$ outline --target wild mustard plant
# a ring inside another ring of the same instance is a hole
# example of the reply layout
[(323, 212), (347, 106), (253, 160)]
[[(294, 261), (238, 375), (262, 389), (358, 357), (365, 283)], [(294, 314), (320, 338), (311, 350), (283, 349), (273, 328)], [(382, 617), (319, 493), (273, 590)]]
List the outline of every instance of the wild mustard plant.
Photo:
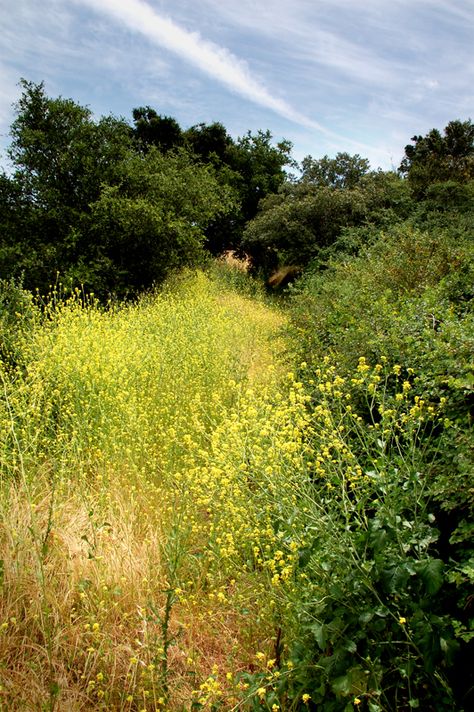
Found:
[(399, 364), (378, 363), (373, 366), (362, 356), (352, 376), (339, 377), (337, 368), (328, 358), (303, 378), (312, 393), (311, 424), (307, 432), (314, 452), (309, 479), (294, 487), (300, 508), (307, 515), (303, 527), (306, 546), (300, 550), (296, 580), (297, 594), (291, 599), (299, 631), (289, 648), (294, 667), (290, 697), (295, 701), (307, 693), (321, 709), (344, 710), (350, 706), (377, 711), (436, 704), (439, 709), (452, 709), (453, 699), (448, 677), (442, 672), (452, 661), (457, 648), (452, 622), (442, 609), (442, 597), (447, 581), (436, 547), (439, 533), (427, 493), (435, 462), (428, 460), (424, 451), (431, 432), (444, 421), (443, 405), (412, 394), (413, 371), (404, 374)]
[[(47, 319), (31, 334), (21, 371), (4, 372), (5, 394), (1, 401), (1, 433), (2, 513), (7, 526), (2, 535), (3, 584), (2, 628), (3, 695), (7, 705), (73, 704), (85, 709), (153, 709), (185, 703), (195, 686), (212, 673), (206, 651), (213, 646), (224, 685), (232, 687), (226, 676), (238, 657), (239, 639), (252, 649), (256, 640), (269, 636), (265, 615), (257, 625), (248, 614), (249, 625), (242, 634), (239, 627), (246, 614), (235, 612), (235, 594), (240, 612), (265, 586), (266, 569), (254, 587), (252, 558), (242, 591), (238, 590), (237, 572), (227, 563), (242, 541), (253, 558), (249, 545), (259, 538), (259, 547), (272, 539), (270, 514), (252, 509), (252, 532), (242, 522), (249, 491), (241, 469), (226, 481), (218, 448), (225, 445), (226, 423), (234, 422), (243, 407), (250, 424), (261, 390), (277, 382), (281, 367), (274, 358), (283, 317), (263, 304), (231, 293), (201, 274), (182, 278), (160, 294), (144, 298), (139, 304), (105, 309), (79, 295), (51, 306)], [(43, 574), (38, 580), (34, 551), (40, 551)], [(31, 678), (32, 666), (40, 673), (28, 687), (19, 681)], [(225, 525), (227, 505), (234, 500), (237, 506)], [(37, 646), (20, 646), (30, 636)], [(199, 615), (210, 624), (201, 629)]]

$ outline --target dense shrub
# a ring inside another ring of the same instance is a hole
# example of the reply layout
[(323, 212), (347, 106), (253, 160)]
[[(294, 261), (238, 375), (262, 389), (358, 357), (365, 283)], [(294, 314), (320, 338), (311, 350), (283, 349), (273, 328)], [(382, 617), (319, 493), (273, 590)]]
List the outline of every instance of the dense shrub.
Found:
[[(299, 358), (309, 365), (300, 375), (313, 392), (316, 411), (325, 392), (319, 364), (329, 353), (346, 390), (346, 403), (357, 416), (357, 428), (347, 428), (345, 417), (338, 418), (362, 472), (371, 479), (370, 493), (362, 503), (339, 477), (339, 493), (324, 495), (324, 510), (351, 519), (335, 525), (331, 514), (334, 548), (339, 538), (341, 550), (328, 562), (328, 570), (340, 569), (344, 550), (357, 559), (359, 568), (335, 580), (324, 615), (315, 610), (316, 633), (312, 654), (305, 649), (306, 666), (330, 665), (330, 689), (354, 691), (368, 665), (346, 669), (343, 659), (360, 648), (360, 636), (380, 674), (382, 697), (374, 699), (363, 686), (366, 709), (468, 709), (473, 682), (463, 664), (472, 651), (472, 585), (474, 578), (472, 531), (474, 500), (472, 423), (474, 400), (474, 316), (471, 303), (474, 268), (472, 239), (440, 230), (423, 231), (406, 224), (390, 229), (361, 249), (356, 257), (342, 253), (331, 260), (328, 271), (308, 274), (293, 291), (291, 302), (292, 326)], [(413, 622), (409, 641), (418, 651), (407, 669), (390, 642), (397, 637), (384, 620), (377, 622), (378, 610), (392, 597), (405, 605)], [(419, 417), (419, 428), (408, 436), (395, 428), (385, 432), (383, 426), (409, 394), (413, 402), (409, 412)], [(320, 543), (314, 548), (312, 582), (321, 581)], [(391, 376), (368, 381), (365, 374), (384, 369), (387, 362), (393, 365)], [(405, 697), (398, 687), (404, 675), (413, 697)], [(321, 661), (325, 646), (334, 649), (329, 660)], [(345, 709), (340, 701), (321, 709)], [(372, 624), (385, 632), (379, 641)], [(326, 626), (332, 620), (324, 638), (318, 626)], [(319, 701), (329, 700), (325, 686)], [(390, 583), (385, 580), (389, 568), (394, 575)], [(411, 544), (403, 543), (410, 532)], [(381, 468), (381, 455), (388, 460)], [(426, 674), (436, 677), (427, 683)], [(355, 606), (359, 596), (362, 608)], [(333, 679), (341, 674), (340, 684)]]

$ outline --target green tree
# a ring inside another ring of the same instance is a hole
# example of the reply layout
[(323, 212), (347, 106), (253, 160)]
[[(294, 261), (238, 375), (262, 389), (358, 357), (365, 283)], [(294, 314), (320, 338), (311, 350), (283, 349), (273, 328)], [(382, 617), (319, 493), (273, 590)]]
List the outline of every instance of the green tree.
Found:
[(166, 116), (161, 116), (153, 109), (148, 106), (133, 109), (134, 130), (133, 131), (135, 140), (138, 142), (140, 149), (145, 151), (154, 146), (164, 153), (182, 145), (183, 141), (183, 136), (182, 131), (178, 123), (174, 118)]
[[(46, 96), (43, 83), (37, 84), (21, 80), (23, 92), (16, 106), (17, 115), (11, 127), (12, 140), (8, 153), (14, 169), (12, 177), (3, 177), (0, 197), (3, 216), (0, 223), (2, 246), (0, 257), (2, 277), (9, 278), (24, 275), (26, 286), (46, 289), (58, 272), (63, 273), (86, 252), (91, 218), (90, 204), (99, 197), (103, 184), (113, 182), (118, 166), (131, 147), (130, 127), (122, 121), (113, 117), (104, 117), (95, 122), (89, 109), (61, 97), (53, 99)], [(14, 263), (9, 256), (15, 253), (17, 257)]]
[(236, 196), (230, 188), (220, 183), (212, 166), (197, 163), (185, 149), (163, 155), (157, 148), (151, 147), (145, 155), (130, 153), (120, 164), (120, 178), (115, 185), (105, 186), (98, 200), (92, 204), (93, 232), (98, 238), (90, 242), (96, 250), (90, 261), (100, 267), (98, 275), (102, 288), (120, 293), (148, 287), (166, 276), (170, 269), (194, 264), (204, 257), (205, 230), (212, 221), (234, 209)]
[(412, 144), (405, 146), (405, 155), (399, 169), (402, 174), (406, 175), (416, 197), (420, 199), (424, 197), (429, 186), (434, 183), (453, 181), (460, 183), (465, 183), (474, 178), (474, 125), (471, 120), (463, 121), (453, 120), (445, 128), (443, 134), (437, 129), (433, 129), (425, 136), (417, 135), (411, 138)]
[(229, 150), (234, 145), (234, 141), (222, 124), (218, 122), (215, 122), (210, 124), (200, 123), (189, 128), (184, 134), (186, 144), (192, 152), (205, 162), (211, 162), (217, 165), (230, 165), (230, 157)]
[(286, 179), (284, 167), (291, 164), (291, 143), (283, 141), (274, 145), (270, 131), (260, 131), (256, 134), (249, 133), (234, 141), (221, 123), (214, 123), (209, 125), (201, 124), (191, 127), (185, 134), (187, 145), (202, 160), (216, 166), (220, 182), (237, 192), (239, 199), (233, 211), (212, 222), (206, 232), (208, 249), (216, 255), (228, 249), (241, 250), (244, 227), (257, 213), (259, 201), (269, 194), (277, 191)]
[[(350, 252), (356, 252), (375, 226), (384, 226), (405, 219), (413, 208), (409, 187), (404, 180), (392, 172), (377, 171), (362, 175), (355, 186), (350, 188), (325, 185), (302, 178), (297, 183), (285, 183), (276, 194), (269, 195), (261, 202), (259, 212), (246, 228), (242, 247), (251, 255), (254, 265), (270, 270), (281, 264), (305, 265), (315, 259), (325, 260), (328, 251), (337, 249), (347, 251), (351, 241)], [(353, 227), (358, 234), (347, 237)]]
[(212, 254), (219, 254), (227, 250), (240, 250), (245, 224), (256, 215), (259, 201), (270, 193), (276, 192), (287, 177), (283, 168), (291, 163), (291, 144), (285, 140), (274, 146), (270, 132), (247, 133), (244, 137), (234, 140), (221, 122), (196, 124), (183, 131), (173, 118), (159, 116), (155, 110), (149, 107), (134, 109), (133, 116), (135, 125), (134, 136), (141, 150), (146, 151), (151, 145), (164, 152), (181, 147), (186, 149), (198, 162), (212, 166), (215, 170), (215, 175), (222, 186), (237, 193), (239, 200), (235, 201), (233, 210), (215, 216), (206, 227), (206, 247)]
[(272, 143), (272, 134), (268, 131), (258, 131), (255, 135), (250, 132), (238, 139), (232, 152), (231, 168), (239, 174), (239, 191), (242, 201), (242, 212), (245, 222), (253, 218), (257, 213), (259, 201), (269, 194), (277, 192), (279, 188), (286, 180), (285, 166), (293, 166), (294, 162), (291, 157), (292, 143), (286, 140), (279, 141), (276, 145)]
[(67, 213), (80, 210), (96, 197), (102, 183), (112, 180), (117, 164), (130, 147), (130, 127), (122, 120), (111, 117), (102, 117), (98, 122), (94, 121), (90, 110), (62, 97), (51, 99), (46, 96), (43, 83), (36, 84), (22, 80), (23, 93), (16, 106), (17, 116), (11, 127), (12, 140), (8, 153), (15, 169), (15, 177), (21, 185), (24, 193), (40, 208), (55, 210), (59, 208)]
[(261, 203), (261, 208), (257, 216), (248, 225), (244, 233), (243, 248), (252, 258), (254, 266), (270, 270), (281, 264), (305, 265), (320, 255), (321, 250), (331, 245), (339, 235), (343, 227), (361, 224), (365, 217), (368, 209), (364, 194), (359, 190), (343, 190), (300, 183), (295, 185), (287, 184), (276, 194), (268, 195)]
[(173, 267), (191, 263), (201, 257), (206, 228), (236, 208), (235, 192), (226, 181), (219, 181), (217, 171), (210, 163), (206, 166), (187, 150), (173, 148), (171, 136), (180, 137), (173, 120), (163, 120), (148, 109), (137, 110), (135, 132), (123, 121), (110, 116), (94, 121), (90, 110), (68, 99), (47, 97), (43, 85), (22, 80), (23, 93), (17, 105), (17, 115), (11, 129), (12, 141), (9, 152), (14, 168), (13, 176), (0, 176), (0, 229), (2, 236), (0, 255), (1, 276), (8, 278), (24, 275), (24, 285), (46, 290), (58, 275), (103, 295), (110, 293), (125, 294), (158, 281)]
[(370, 167), (369, 161), (357, 154), (352, 156), (346, 152), (338, 152), (334, 159), (326, 155), (322, 158), (317, 160), (312, 158), (310, 155), (304, 158), (302, 162), (302, 181), (325, 187), (344, 188), (354, 188), (369, 171)]

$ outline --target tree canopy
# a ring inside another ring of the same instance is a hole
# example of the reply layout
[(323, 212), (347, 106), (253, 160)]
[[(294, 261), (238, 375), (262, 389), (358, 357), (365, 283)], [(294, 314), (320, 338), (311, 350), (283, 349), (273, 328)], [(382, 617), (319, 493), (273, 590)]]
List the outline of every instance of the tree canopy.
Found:
[(52, 99), (46, 95), (43, 84), (21, 81), (23, 93), (16, 106), (16, 117), (11, 128), (12, 143), (8, 152), (15, 171), (11, 176), (3, 174), (0, 181), (2, 243), (0, 253), (1, 277), (23, 277), (24, 285), (47, 290), (58, 274), (64, 279), (81, 283), (99, 293), (125, 293), (131, 289), (143, 288), (162, 278), (168, 270), (196, 259), (205, 241), (205, 231), (209, 224), (230, 211), (235, 202), (232, 189), (218, 180), (215, 169), (200, 162), (189, 152), (171, 145), (170, 135), (179, 136), (174, 120), (161, 118), (150, 109), (137, 110), (135, 134), (125, 120), (105, 116), (96, 121), (90, 110), (62, 97)]
[(361, 178), (369, 172), (370, 166), (368, 159), (363, 158), (357, 154), (352, 156), (346, 152), (339, 152), (333, 159), (326, 155), (322, 158), (317, 160), (312, 158), (310, 155), (303, 159), (302, 164), (302, 181), (324, 187), (345, 188), (352, 189), (360, 182)]
[(400, 172), (408, 178), (414, 192), (418, 198), (424, 197), (428, 188), (431, 184), (449, 181), (454, 181), (458, 183), (465, 183), (474, 178), (474, 125), (471, 120), (463, 121), (455, 120), (448, 123), (444, 130), (443, 134), (437, 129), (430, 130), (426, 136), (416, 135), (411, 138), (412, 144), (408, 144), (405, 148), (405, 155), (400, 166)]
[(25, 286), (46, 291), (58, 275), (102, 294), (124, 294), (144, 288), (164, 278), (170, 269), (199, 260), (207, 252), (215, 255), (231, 249), (248, 255), (254, 267), (268, 271), (284, 262), (303, 266), (314, 260), (323, 260), (328, 249), (338, 249), (350, 231), (358, 230), (356, 244), (364, 232), (404, 220), (452, 224), (454, 214), (460, 230), (467, 224), (474, 200), (474, 126), (471, 121), (451, 121), (442, 132), (434, 128), (425, 136), (413, 136), (397, 175), (394, 171), (371, 171), (368, 159), (345, 152), (316, 159), (309, 155), (301, 163), (299, 179), (286, 172), (295, 166), (289, 141), (274, 142), (270, 131), (249, 132), (234, 139), (222, 123), (198, 123), (184, 129), (173, 117), (163, 115), (149, 105), (132, 109), (133, 124), (113, 116), (95, 118), (90, 109), (68, 99), (47, 97), (44, 85), (22, 80), (8, 153), (14, 171), (0, 174), (0, 277), (22, 279)]

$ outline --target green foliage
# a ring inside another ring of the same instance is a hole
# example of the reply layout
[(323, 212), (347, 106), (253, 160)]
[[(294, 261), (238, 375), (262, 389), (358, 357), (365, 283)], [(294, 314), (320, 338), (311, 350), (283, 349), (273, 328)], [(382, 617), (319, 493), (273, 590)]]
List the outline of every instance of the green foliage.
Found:
[(308, 156), (302, 160), (302, 181), (321, 186), (340, 188), (354, 188), (368, 172), (370, 167), (369, 161), (357, 154), (352, 156), (346, 152), (338, 153), (334, 159), (329, 158), (327, 155), (318, 160), (313, 159), (312, 156)]
[(272, 268), (278, 263), (306, 265), (313, 260), (326, 261), (329, 248), (338, 250), (341, 246), (338, 242), (349, 228), (365, 225), (379, 225), (397, 221), (411, 210), (411, 203), (406, 183), (394, 174), (379, 171), (362, 176), (355, 187), (346, 188), (315, 184), (304, 179), (294, 184), (286, 183), (277, 194), (272, 194), (260, 202), (260, 209), (255, 219), (248, 224), (244, 234), (243, 247), (251, 256), (256, 265)]
[(191, 127), (184, 134), (186, 142), (192, 152), (201, 158), (201, 160), (212, 162), (216, 165), (223, 164), (229, 164), (229, 151), (234, 144), (233, 140), (223, 125), (217, 121), (211, 124), (202, 123)]
[(471, 180), (474, 176), (474, 125), (471, 120), (464, 121), (456, 120), (448, 123), (442, 135), (437, 129), (433, 129), (425, 136), (415, 136), (411, 139), (414, 145), (409, 144), (405, 148), (405, 156), (400, 167), (400, 171), (406, 174), (414, 193), (417, 198), (423, 198), (429, 186), (434, 183), (450, 181), (461, 183)]
[(232, 168), (238, 173), (242, 198), (242, 212), (246, 222), (256, 215), (259, 203), (267, 194), (275, 193), (284, 182), (285, 178), (284, 167), (293, 164), (291, 157), (291, 143), (284, 140), (275, 145), (272, 144), (272, 134), (268, 131), (259, 131), (255, 134), (248, 133), (237, 141), (235, 147), (232, 151)]
[(130, 149), (129, 129), (124, 122), (110, 117), (94, 122), (90, 110), (67, 99), (50, 99), (45, 95), (43, 83), (37, 85), (22, 80), (23, 93), (17, 104), (17, 117), (11, 127), (12, 141), (9, 152), (15, 171), (11, 178), (3, 178), (2, 204), (6, 209), (0, 223), (4, 246), (0, 254), (1, 273), (6, 278), (23, 276), (24, 284), (29, 287), (48, 291), (49, 285), (55, 282), (57, 273), (63, 273), (71, 267), (88, 259), (88, 236), (91, 226), (90, 204), (99, 198), (103, 185), (114, 180), (118, 166)]
[(175, 119), (160, 116), (150, 107), (133, 109), (134, 135), (143, 151), (153, 146), (164, 152), (183, 146), (200, 162), (215, 168), (220, 182), (237, 192), (238, 198), (233, 210), (213, 220), (206, 230), (206, 246), (215, 256), (229, 249), (240, 249), (244, 224), (255, 216), (259, 201), (268, 194), (276, 191), (285, 179), (284, 167), (292, 163), (290, 156), (291, 144), (285, 140), (273, 146), (270, 131), (260, 131), (255, 134), (248, 133), (235, 141), (220, 122), (214, 122), (210, 124), (200, 123), (182, 131)]
[(166, 117), (159, 116), (155, 110), (148, 106), (134, 109), (132, 113), (135, 126), (133, 131), (135, 140), (136, 140), (141, 150), (146, 151), (152, 146), (157, 148), (164, 153), (182, 145), (183, 141), (182, 132), (180, 127), (176, 120), (171, 117)]
[(321, 249), (333, 243), (341, 231), (343, 226), (360, 224), (366, 215), (366, 206), (363, 195), (357, 190), (351, 191), (328, 188), (320, 188), (310, 185), (300, 184), (295, 186), (287, 185), (277, 194), (272, 194), (262, 201), (259, 213), (247, 227), (244, 234), (243, 248), (251, 256), (255, 266), (274, 267), (279, 263), (288, 264), (305, 264), (318, 256)]
[(412, 373), (407, 375), (399, 364), (390, 367), (386, 359), (372, 367), (363, 356), (345, 376), (328, 356), (312, 366), (303, 361), (295, 388), (301, 394), (311, 393), (305, 437), (305, 468), (298, 476), (289, 472), (293, 497), (283, 497), (281, 491), (271, 493), (271, 481), (266, 498), (279, 497), (280, 506), (273, 525), (282, 550), (293, 547), (298, 551), (294, 575), (280, 591), (278, 604), (284, 623), (284, 654), (277, 674), (257, 670), (244, 678), (250, 684), (247, 709), (257, 709), (259, 701), (270, 710), (275, 702), (284, 710), (308, 708), (332, 712), (354, 709), (394, 712), (417, 707), (426, 710), (467, 710), (469, 682), (456, 672), (469, 654), (451, 609), (459, 591), (454, 591), (450, 563), (442, 558), (442, 520), (431, 488), (439, 467), (432, 446), (445, 419), (444, 405), (417, 396)]
[(13, 175), (0, 175), (0, 233), (3, 237), (0, 252), (0, 277), (21, 279), (26, 286), (47, 292), (59, 275), (73, 284), (80, 283), (104, 297), (111, 292), (122, 295), (158, 281), (177, 266), (201, 260), (204, 247), (216, 255), (228, 249), (240, 249), (244, 223), (254, 216), (260, 199), (277, 188), (286, 179), (283, 169), (290, 161), (290, 144), (283, 142), (274, 147), (270, 132), (250, 133), (234, 142), (221, 123), (201, 124), (184, 131), (173, 118), (161, 116), (149, 106), (133, 109), (134, 127), (115, 117), (104, 117), (95, 122), (90, 110), (69, 99), (47, 97), (43, 85), (21, 80), (22, 94), (16, 106), (16, 117), (11, 127), (12, 142), (8, 152), (14, 168)]
[(114, 175), (116, 166), (129, 147), (129, 128), (123, 121), (110, 117), (103, 117), (95, 124), (90, 110), (64, 98), (52, 99), (46, 96), (43, 84), (35, 84), (22, 80), (23, 93), (16, 106), (17, 116), (11, 127), (12, 142), (8, 152), (16, 171), (16, 176), (26, 194), (37, 206), (46, 210), (62, 209), (66, 211), (81, 210), (96, 196), (102, 182), (108, 182)]
[(39, 311), (31, 293), (18, 286), (12, 281), (0, 280), (0, 368), (13, 369), (24, 364), (26, 344), (32, 338), (35, 325), (39, 322)]
[(472, 212), (474, 208), (474, 180), (463, 183), (451, 180), (444, 182), (431, 184), (426, 191), (423, 207), (428, 211), (445, 213), (454, 211), (458, 214), (463, 214), (467, 212)]
[(120, 282), (127, 288), (143, 288), (163, 279), (170, 269), (195, 264), (202, 260), (206, 226), (219, 215), (223, 215), (234, 207), (235, 196), (230, 188), (220, 185), (211, 166), (197, 165), (185, 150), (163, 156), (156, 148), (151, 148), (145, 156), (130, 153), (121, 165), (118, 184), (104, 188), (99, 199), (92, 205), (93, 229), (99, 237), (94, 244), (101, 244), (104, 263), (103, 281), (109, 289), (116, 289)]
[(206, 228), (238, 209), (235, 192), (227, 181), (223, 181), (212, 165), (203, 166), (185, 149), (170, 151), (180, 140), (180, 131), (176, 122), (158, 117), (150, 108), (135, 110), (135, 145), (132, 141), (132, 130), (123, 121), (110, 117), (94, 122), (90, 110), (67, 99), (46, 97), (43, 85), (22, 81), (23, 93), (17, 105), (17, 117), (11, 127), (12, 141), (9, 153), (16, 172), (10, 177), (1, 175), (0, 186), (2, 248), (0, 252), (0, 267), (3, 278), (22, 277), (26, 286), (47, 292), (60, 273), (62, 280), (74, 285), (81, 284), (104, 298), (111, 293), (122, 295), (147, 287), (178, 266), (198, 262), (202, 257)]
[(207, 231), (207, 246), (213, 254), (219, 254), (229, 249), (246, 251), (248, 247), (243, 240), (244, 228), (248, 221), (255, 217), (261, 200), (277, 191), (285, 182), (284, 166), (291, 165), (291, 144), (285, 140), (273, 146), (271, 132), (260, 131), (255, 134), (248, 133), (234, 142), (219, 123), (208, 126), (191, 127), (186, 134), (193, 150), (206, 161), (211, 161), (219, 170), (219, 179), (237, 192), (239, 200), (235, 210), (227, 217), (212, 224)]
[[(320, 400), (322, 376), (317, 373), (322, 358), (329, 353), (338, 364), (338, 373), (347, 384), (347, 403), (360, 420), (350, 428), (342, 414), (336, 421), (348, 435), (357, 460), (373, 486), (362, 504), (349, 493), (346, 505), (332, 502), (330, 494), (321, 501), (325, 511), (335, 510), (325, 527), (329, 532), (335, 517), (349, 511), (355, 522), (335, 524), (327, 565), (332, 593), (322, 612), (315, 614), (319, 622), (335, 621), (340, 626), (329, 634), (330, 660), (320, 661), (321, 652), (310, 654), (305, 645), (306, 665), (324, 665), (328, 676), (319, 702), (324, 705), (329, 690), (338, 694), (344, 689), (362, 700), (367, 709), (393, 710), (419, 706), (423, 709), (468, 709), (470, 677), (463, 661), (471, 654), (472, 598), (473, 569), (472, 522), (474, 511), (474, 450), (472, 446), (474, 321), (472, 306), (474, 275), (474, 248), (472, 234), (433, 228), (423, 231), (407, 223), (384, 231), (354, 257), (342, 253), (331, 260), (327, 271), (308, 274), (293, 292), (291, 309), (299, 357), (310, 365), (304, 379), (315, 387), (315, 403)], [(409, 413), (420, 417), (418, 430), (410, 434), (393, 428), (395, 414), (408, 395), (414, 401)], [(367, 363), (382, 364), (388, 362), (394, 365), (392, 376), (369, 382)], [(386, 609), (390, 599), (400, 605), (400, 616), (412, 622), (409, 637), (390, 613)], [(358, 565), (338, 580), (334, 573), (343, 557), (353, 556)], [(322, 576), (319, 542), (315, 547), (311, 580), (320, 581)], [(352, 682), (353, 664), (371, 672), (361, 687)], [(363, 661), (354, 663), (348, 641), (364, 652)], [(412, 698), (398, 690), (404, 677)], [(313, 650), (320, 648), (321, 631), (318, 627)], [(411, 661), (404, 659), (399, 645), (407, 647)], [(320, 709), (345, 709), (336, 696), (334, 706)], [(443, 682), (438, 675), (441, 669), (447, 672)], [(396, 630), (405, 633), (398, 644)], [(333, 682), (340, 674), (342, 688)]]

